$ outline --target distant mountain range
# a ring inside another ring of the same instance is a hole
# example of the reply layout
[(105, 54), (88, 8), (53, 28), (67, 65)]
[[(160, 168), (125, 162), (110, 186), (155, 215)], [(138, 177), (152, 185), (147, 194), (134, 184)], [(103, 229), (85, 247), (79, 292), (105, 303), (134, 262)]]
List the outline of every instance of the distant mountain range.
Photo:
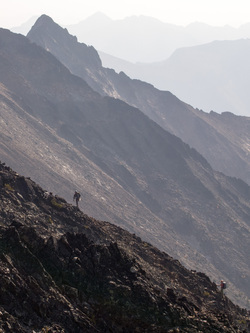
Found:
[[(191, 148), (179, 138), (165, 130), (138, 109), (117, 98), (112, 98), (94, 91), (89, 84), (70, 70), (48, 51), (52, 38), (55, 44), (65, 42), (61, 49), (66, 60), (68, 55), (72, 55), (77, 66), (77, 56), (83, 57), (82, 72), (90, 73), (88, 82), (96, 82), (97, 89), (110, 88), (114, 93), (128, 87), (128, 78), (125, 74), (118, 75), (113, 71), (114, 79), (107, 86), (107, 77), (102, 70), (97, 52), (91, 47), (77, 44), (77, 39), (58, 26), (48, 17), (42, 16), (36, 23), (28, 37), (49, 43), (45, 49), (21, 35), (14, 34), (4, 29), (0, 29), (0, 71), (1, 83), (0, 87), (1, 117), (0, 129), (1, 137), (0, 148), (1, 160), (13, 167), (18, 172), (33, 178), (47, 190), (72, 200), (74, 189), (79, 189), (82, 194), (81, 209), (93, 217), (111, 221), (136, 234), (179, 259), (188, 267), (199, 270), (205, 270), (214, 281), (223, 278), (229, 282), (228, 294), (238, 303), (246, 305), (250, 292), (248, 283), (250, 274), (248, 255), (249, 251), (250, 189), (242, 180), (228, 177), (213, 170), (209, 164), (195, 149)], [(171, 117), (175, 118), (175, 112), (185, 111), (184, 104), (168, 92), (163, 103), (169, 110)], [(153, 87), (139, 82), (140, 91), (131, 86), (130, 91), (141, 100), (146, 94), (142, 87)], [(66, 39), (58, 39), (63, 31)], [(116, 79), (118, 85), (112, 86)]]
[(229, 26), (217, 27), (210, 26), (206, 24), (197, 22), (187, 25), (186, 27), (162, 22), (151, 17), (143, 16), (133, 16), (120, 20), (113, 20), (99, 12), (76, 24), (66, 26), (69, 32), (77, 37), (79, 41), (93, 46), (98, 50), (131, 62), (150, 63), (167, 59), (178, 48), (194, 46), (211, 42), (215, 40), (234, 40), (244, 38), (250, 38), (250, 23), (246, 23), (238, 28), (234, 28)]
[[(184, 27), (168, 24), (149, 17), (136, 16), (116, 21), (110, 19), (100, 12), (77, 24), (67, 27), (70, 33), (77, 36), (80, 41), (93, 46), (99, 51), (104, 67), (114, 68), (117, 72), (123, 71), (132, 78), (139, 79), (151, 83), (158, 89), (170, 91), (182, 100), (194, 106), (207, 112), (214, 111), (220, 113), (227, 111), (241, 115), (250, 116), (250, 102), (247, 88), (249, 84), (250, 23), (246, 23), (238, 28), (233, 28), (229, 26), (215, 27), (196, 22)], [(126, 65), (125, 60), (131, 63)]]
[(161, 62), (149, 64), (134, 64), (123, 61), (106, 54), (100, 53), (103, 64), (106, 67), (113, 68), (117, 71), (124, 71), (132, 78), (140, 79), (149, 82), (159, 89), (164, 90), (169, 90), (182, 100), (194, 106), (207, 112), (214, 111), (219, 113), (227, 111), (240, 115), (250, 116), (250, 98), (248, 92), (248, 87), (250, 83), (250, 39), (242, 39), (231, 41), (215, 41), (208, 44), (178, 49), (167, 59)]
[[(78, 40), (88, 45), (92, 45), (98, 50), (104, 67), (112, 68), (118, 72), (123, 71), (132, 78), (139, 79), (152, 84), (158, 89), (170, 91), (183, 101), (206, 112), (214, 111), (220, 113), (227, 111), (239, 115), (250, 116), (250, 103), (247, 88), (249, 84), (249, 51), (250, 23), (246, 23), (238, 28), (228, 26), (214, 27), (199, 22), (193, 23), (185, 27), (164, 23), (151, 17), (135, 16), (120, 20), (113, 20), (101, 13), (97, 13), (75, 25), (67, 26), (70, 33), (77, 36)], [(36, 18), (32, 18), (20, 27), (13, 28), (12, 31), (26, 34)]]
[[(250, 38), (250, 23), (245, 23), (238, 28), (234, 28), (228, 25), (219, 27), (209, 25), (199, 22), (195, 22), (185, 26), (180, 26), (163, 22), (151, 17), (143, 16), (134, 16), (119, 20), (113, 20), (101, 12), (98, 12), (76, 24), (69, 25), (65, 26), (71, 34), (77, 36), (78, 40), (88, 45), (93, 45), (97, 50), (130, 62), (149, 63), (160, 61), (164, 61), (173, 54), (176, 49), (204, 44), (217, 40), (234, 40), (246, 38)], [(33, 17), (20, 26), (11, 28), (11, 32), (27, 34), (38, 17)]]

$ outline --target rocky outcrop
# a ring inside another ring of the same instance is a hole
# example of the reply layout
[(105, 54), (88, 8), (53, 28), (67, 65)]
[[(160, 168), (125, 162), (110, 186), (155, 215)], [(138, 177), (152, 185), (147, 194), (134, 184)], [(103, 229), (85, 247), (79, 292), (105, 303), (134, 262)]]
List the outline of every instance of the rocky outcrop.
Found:
[(19, 175), (0, 163), (0, 275), (1, 279), (0, 290), (0, 324), (3, 332), (124, 332), (212, 332), (246, 332), (248, 321), (247, 312), (232, 303), (227, 297), (222, 295), (215, 284), (203, 273), (187, 270), (176, 260), (126, 231), (107, 222), (102, 222), (89, 217), (63, 199), (45, 191), (31, 180)]

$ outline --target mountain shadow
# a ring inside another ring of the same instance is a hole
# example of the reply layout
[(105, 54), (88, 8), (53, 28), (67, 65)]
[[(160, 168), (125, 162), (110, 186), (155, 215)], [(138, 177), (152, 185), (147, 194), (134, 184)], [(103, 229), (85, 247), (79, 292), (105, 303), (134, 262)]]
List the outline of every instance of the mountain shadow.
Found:
[(85, 213), (101, 220), (107, 220), (123, 227), (178, 259), (188, 267), (206, 272), (214, 280), (226, 279), (230, 287), (227, 292), (238, 303), (246, 304), (250, 293), (248, 283), (250, 272), (248, 259), (249, 247), (249, 223), (250, 219), (249, 186), (242, 181), (215, 172), (208, 163), (196, 150), (192, 149), (175, 136), (167, 132), (137, 109), (120, 100), (101, 95), (93, 90), (83, 79), (74, 75), (50, 53), (23, 36), (14, 34), (6, 30), (0, 30), (1, 117), (1, 155), (7, 163), (26, 176), (30, 176), (41, 184), (50, 192), (56, 193), (70, 201), (76, 188), (82, 193), (81, 207)]

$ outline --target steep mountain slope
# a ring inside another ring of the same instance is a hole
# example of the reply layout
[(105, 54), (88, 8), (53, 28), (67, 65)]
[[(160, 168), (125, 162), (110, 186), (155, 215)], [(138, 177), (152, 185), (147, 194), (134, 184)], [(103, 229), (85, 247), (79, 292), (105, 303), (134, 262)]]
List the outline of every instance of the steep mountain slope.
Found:
[(250, 188), (243, 182), (214, 172), (205, 159), (175, 136), (165, 131), (141, 112), (119, 100), (101, 96), (90, 88), (82, 79), (73, 75), (51, 54), (22, 36), (13, 34), (6, 30), (0, 30), (0, 36), (1, 112), (1, 154), (10, 159), (11, 164), (19, 173), (22, 167), (34, 179), (40, 178), (40, 184), (46, 184), (47, 189), (67, 198), (73, 194), (73, 190), (76, 186), (83, 194), (82, 208), (92, 216), (110, 220), (143, 238), (182, 261), (188, 267), (206, 271), (215, 280), (222, 278), (227, 279), (230, 285), (229, 295), (244, 303), (250, 295), (248, 282), (250, 274), (248, 257), (249, 249), (249, 222), (250, 208), (249, 198)]
[(38, 19), (38, 20), (29, 33), (28, 38), (45, 48), (57, 57), (70, 71), (86, 80), (91, 87), (100, 93), (121, 99), (130, 104), (137, 107), (152, 119), (165, 129), (176, 135), (200, 152), (209, 162), (213, 168), (231, 176), (237, 177), (242, 179), (250, 184), (250, 156), (249, 151), (250, 139), (249, 135), (250, 131), (250, 118), (232, 116), (230, 117), (222, 115), (216, 117), (215, 114), (207, 114), (188, 105), (182, 102), (170, 93), (157, 90), (153, 86), (138, 80), (132, 80), (127, 76), (122, 73), (118, 74), (111, 70), (103, 68), (99, 57), (97, 53), (93, 48), (77, 42), (76, 38), (68, 34), (66, 30), (55, 24), (51, 18), (44, 15)]
[(87, 216), (61, 198), (48, 193), (29, 179), (19, 175), (0, 163), (0, 266), (1, 282), (0, 323), (2, 331), (7, 332), (84, 332), (169, 332), (226, 332), (245, 332), (249, 323), (247, 312), (236, 306), (223, 295), (205, 274), (185, 269), (178, 261), (124, 230), (107, 222), (101, 222)]

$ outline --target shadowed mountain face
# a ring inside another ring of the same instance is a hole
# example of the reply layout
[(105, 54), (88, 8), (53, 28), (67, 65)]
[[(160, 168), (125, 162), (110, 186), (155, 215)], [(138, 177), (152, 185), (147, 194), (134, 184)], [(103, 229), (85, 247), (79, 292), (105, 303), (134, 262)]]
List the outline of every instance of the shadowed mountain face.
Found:
[(230, 332), (238, 328), (237, 332), (242, 332), (247, 326), (247, 313), (236, 306), (225, 296), (221, 294), (217, 287), (205, 274), (187, 270), (176, 260), (126, 231), (109, 223), (96, 220), (85, 215), (77, 208), (67, 203), (63, 198), (47, 193), (30, 179), (19, 175), (0, 162), (0, 244), (1, 252), (0, 263), (1, 285), (0, 324), (4, 332), (73, 332), (134, 332), (174, 332), (177, 327), (180, 332), (197, 332), (197, 329), (207, 332)]
[(237, 116), (227, 113), (220, 115), (213, 112), (209, 114), (205, 113), (182, 102), (170, 93), (155, 89), (152, 85), (136, 80), (132, 80), (123, 73), (118, 74), (109, 69), (103, 68), (98, 54), (93, 48), (77, 42), (76, 38), (68, 34), (67, 30), (62, 28), (54, 23), (52, 19), (44, 15), (40, 17), (29, 33), (28, 38), (35, 42), (53, 54), (73, 73), (83, 78), (93, 89), (102, 94), (121, 99), (143, 111), (146, 115), (168, 131), (177, 136), (200, 152), (209, 162), (215, 170), (221, 171), (227, 175), (240, 178), (250, 184), (250, 159), (249, 148), (250, 118)]
[(238, 302), (245, 303), (250, 292), (248, 283), (250, 272), (247, 256), (249, 252), (249, 223), (250, 219), (249, 188), (244, 182), (226, 177), (222, 174), (214, 172), (205, 159), (198, 153), (172, 134), (168, 133), (138, 110), (119, 100), (102, 96), (92, 90), (86, 82), (74, 75), (47, 51), (31, 42), (25, 37), (13, 34), (6, 30), (0, 30), (1, 117), (1, 139), (0, 150), (2, 159), (22, 174), (31, 176), (48, 190), (72, 200), (73, 192), (76, 187), (82, 194), (81, 208), (90, 215), (100, 219), (114, 222), (180, 259), (188, 267), (206, 271), (214, 280), (227, 279), (230, 285), (229, 294)]

